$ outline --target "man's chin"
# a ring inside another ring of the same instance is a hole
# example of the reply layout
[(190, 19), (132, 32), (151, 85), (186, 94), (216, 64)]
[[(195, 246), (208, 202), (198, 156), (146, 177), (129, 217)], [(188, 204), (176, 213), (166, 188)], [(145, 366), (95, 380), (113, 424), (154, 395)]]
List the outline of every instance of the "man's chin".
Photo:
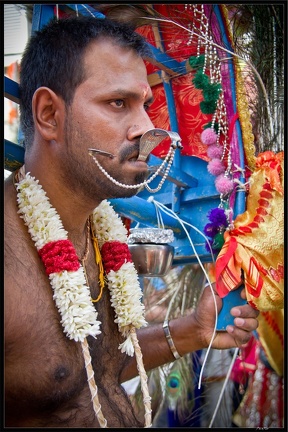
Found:
[[(135, 178), (135, 182), (134, 185), (138, 185), (136, 184), (143, 185), (136, 188), (132, 188), (116, 185), (111, 183), (111, 198), (128, 198), (133, 196), (139, 193), (140, 192), (144, 189), (144, 185), (143, 184), (145, 180), (147, 180), (148, 175), (142, 175), (138, 174), (137, 178)], [(120, 182), (124, 185), (125, 185), (124, 181)]]
[(114, 192), (113, 197), (110, 198), (129, 198), (136, 195), (137, 194), (142, 190), (143, 190), (143, 187), (141, 187), (138, 189), (118, 188), (117, 192), (115, 189)]

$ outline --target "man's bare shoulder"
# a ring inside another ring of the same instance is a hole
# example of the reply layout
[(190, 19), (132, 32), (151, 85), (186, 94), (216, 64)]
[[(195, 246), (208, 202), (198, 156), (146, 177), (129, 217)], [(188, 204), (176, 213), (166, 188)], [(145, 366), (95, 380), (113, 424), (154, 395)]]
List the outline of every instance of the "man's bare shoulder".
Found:
[(27, 228), (17, 212), (18, 212), (16, 193), (12, 179), (8, 178), (5, 182), (4, 189), (4, 297), (5, 329), (5, 340), (13, 340), (20, 331), (21, 335), (20, 318), (22, 315), (22, 311), (26, 310), (26, 315), (29, 311), (29, 305), (33, 304), (33, 293), (32, 288), (37, 282), (37, 260), (38, 262), (37, 252), (30, 238)]
[(13, 184), (13, 180), (10, 178), (5, 181), (4, 188), (4, 261), (5, 277), (9, 278), (10, 283), (15, 279), (19, 279), (26, 267), (26, 273), (27, 271), (27, 265), (29, 265), (30, 256), (29, 235), (25, 226), (18, 213), (17, 200), (16, 191)]

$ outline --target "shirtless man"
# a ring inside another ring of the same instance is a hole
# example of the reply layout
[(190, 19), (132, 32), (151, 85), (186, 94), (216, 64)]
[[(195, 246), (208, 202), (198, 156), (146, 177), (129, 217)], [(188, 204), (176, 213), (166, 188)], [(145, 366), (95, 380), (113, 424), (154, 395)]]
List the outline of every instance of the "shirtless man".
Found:
[[(144, 132), (153, 127), (147, 113), (152, 97), (142, 56), (145, 55), (145, 45), (140, 39), (105, 19), (86, 17), (60, 21), (52, 24), (31, 39), (21, 64), (21, 123), (25, 138), (25, 171), (37, 179), (56, 209), (79, 257), (83, 256), (86, 245), (86, 220), (103, 199), (115, 197), (129, 197), (136, 189), (123, 189), (112, 183), (96, 166), (88, 151), (89, 148), (101, 149), (116, 155), (113, 159), (98, 155), (103, 167), (119, 182), (132, 185), (143, 181), (147, 175), (147, 163), (134, 161), (139, 151), (139, 139)], [(86, 428), (100, 427), (93, 409), (80, 343), (68, 338), (63, 332), (59, 314), (53, 299), (49, 279), (25, 224), (19, 216), (15, 186), (12, 175), (5, 181), (5, 427), (53, 427)], [(117, 348), (123, 339), (118, 330), (108, 291), (104, 289), (103, 295), (97, 306), (98, 318), (101, 322), (101, 333), (95, 338), (88, 336), (92, 363), (103, 413), (110, 427), (143, 427), (143, 419), (138, 419), (121, 384), (137, 375), (135, 357), (125, 355)], [(211, 292), (206, 288), (195, 313), (171, 321), (169, 327), (177, 351), (181, 355), (208, 347), (214, 327), (215, 309)], [(218, 334), (213, 343), (214, 348), (223, 349), (247, 343), (258, 324), (256, 311), (246, 305), (233, 308), (231, 312), (235, 317), (235, 325)], [(160, 323), (137, 330), (146, 371), (174, 360)], [(92, 299), (99, 293), (98, 272), (92, 246), (86, 264)], [(217, 297), (218, 308), (221, 308), (221, 299)]]

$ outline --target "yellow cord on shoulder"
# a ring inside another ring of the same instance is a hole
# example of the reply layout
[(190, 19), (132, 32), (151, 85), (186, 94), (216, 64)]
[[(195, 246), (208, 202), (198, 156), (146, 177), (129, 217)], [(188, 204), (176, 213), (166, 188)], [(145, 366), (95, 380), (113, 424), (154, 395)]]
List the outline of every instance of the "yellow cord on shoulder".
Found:
[(99, 301), (101, 299), (103, 292), (103, 291), (105, 284), (104, 268), (103, 266), (102, 259), (98, 242), (97, 238), (93, 235), (91, 236), (93, 243), (93, 245), (95, 253), (95, 259), (97, 266), (98, 264), (99, 272), (99, 280), (100, 292), (97, 298), (95, 299), (92, 298), (92, 302), (94, 303)]

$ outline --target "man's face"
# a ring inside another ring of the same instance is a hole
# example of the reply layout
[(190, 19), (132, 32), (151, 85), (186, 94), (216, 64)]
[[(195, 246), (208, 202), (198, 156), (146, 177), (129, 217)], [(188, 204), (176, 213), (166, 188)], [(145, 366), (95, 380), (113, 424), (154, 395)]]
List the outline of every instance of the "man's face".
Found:
[[(72, 104), (67, 113), (66, 124), (66, 153), (65, 158), (69, 168), (69, 181), (73, 181), (73, 187), (78, 186), (92, 198), (95, 194), (102, 199), (111, 197), (130, 196), (135, 194), (135, 189), (124, 189), (114, 185), (99, 169), (89, 154), (87, 149), (94, 148), (111, 153), (116, 156), (111, 159), (101, 155), (96, 155), (97, 159), (107, 172), (120, 183), (132, 185), (142, 182), (147, 176), (147, 163), (136, 160), (139, 152), (139, 142), (141, 135), (153, 126), (146, 111), (152, 100), (152, 93), (147, 80), (146, 68), (143, 60), (132, 51), (114, 44), (110, 39), (102, 39), (89, 46), (84, 58), (84, 66), (87, 78), (76, 90)], [(67, 169), (64, 177), (67, 176)]]

